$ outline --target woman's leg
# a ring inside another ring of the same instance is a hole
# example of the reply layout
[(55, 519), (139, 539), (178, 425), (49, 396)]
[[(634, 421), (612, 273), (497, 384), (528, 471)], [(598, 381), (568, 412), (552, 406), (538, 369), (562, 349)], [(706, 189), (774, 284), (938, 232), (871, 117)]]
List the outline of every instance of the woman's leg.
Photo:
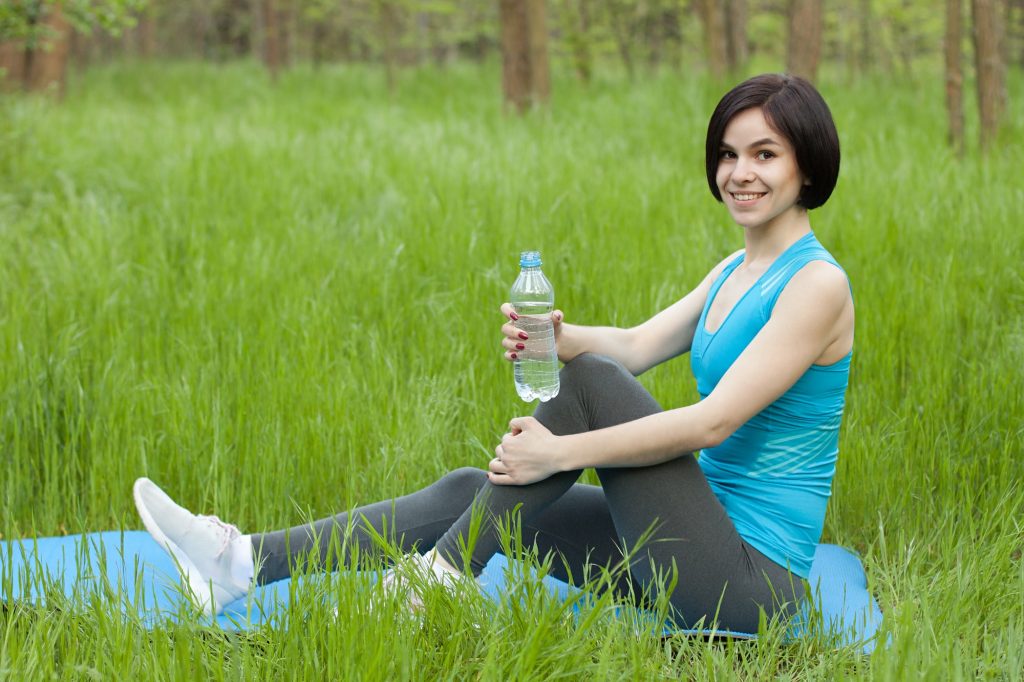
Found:
[(251, 535), (251, 539), (258, 569), (256, 580), (261, 585), (288, 577), (297, 567), (306, 570), (332, 570), (334, 559), (347, 560), (350, 555), (347, 546), (337, 555), (333, 542), (356, 543), (360, 554), (371, 555), (379, 549), (375, 543), (375, 536), (380, 535), (398, 544), (404, 552), (429, 549), (452, 525), (472, 503), (477, 492), (486, 481), (486, 472), (472, 468), (460, 468), (449, 473), (428, 487), (408, 495), (367, 505), (314, 522), (268, 533)]
[[(679, 582), (670, 600), (681, 623), (693, 625), (703, 618), (735, 631), (756, 631), (761, 607), (771, 616), (781, 607), (788, 614), (804, 591), (801, 580), (770, 560), (741, 539), (726, 512), (710, 488), (693, 454), (685, 453), (673, 460), (652, 467), (600, 469), (602, 489), (571, 484), (579, 472), (569, 472), (546, 482), (543, 494), (537, 494), (536, 486), (484, 486), (479, 494), (492, 512), (512, 511), (520, 501), (524, 540), (536, 542), (541, 552), (556, 551), (561, 555), (573, 577), (578, 580), (586, 564), (607, 565), (621, 560), (623, 546), (632, 550), (646, 536), (642, 549), (632, 556), (632, 577), (642, 589), (655, 587), (656, 573), (678, 570)], [(608, 427), (661, 411), (659, 406), (639, 382), (615, 361), (598, 356), (583, 355), (563, 367), (560, 396), (538, 407), (535, 417), (558, 435)], [(498, 547), (494, 533), (480, 537), (472, 558), (473, 569), (481, 568)], [(438, 543), (438, 551), (454, 551), (453, 539), (468, 529), (468, 515), (463, 515)]]
[[(259, 568), (256, 579), (261, 585), (287, 577), (295, 568), (331, 570), (332, 563), (331, 536), (342, 540), (350, 523), (353, 528), (347, 542), (355, 542), (362, 552), (373, 552), (375, 533), (397, 540), (404, 551), (428, 549), (436, 544), (437, 551), (454, 566), (462, 565), (460, 541), (469, 538), (473, 514), (481, 514), (482, 526), (471, 557), (472, 572), (477, 576), (501, 545), (495, 521), (518, 509), (525, 524), (542, 513), (571, 488), (581, 472), (565, 472), (528, 486), (494, 486), (487, 481), (485, 471), (465, 467), (453, 472), (424, 489), (405, 496), (372, 504), (294, 528), (251, 536)], [(636, 381), (623, 392), (616, 387), (608, 396), (602, 388), (606, 381), (614, 379), (622, 369), (615, 363), (600, 356), (584, 354), (562, 368), (560, 396), (538, 406), (535, 417), (557, 435), (598, 428), (635, 419), (661, 410), (654, 399)], [(582, 497), (573, 496), (572, 500), (593, 499), (584, 493)], [(557, 538), (562, 529), (556, 526), (553, 530)], [(550, 525), (557, 517), (547, 517)]]
[[(651, 395), (627, 372), (629, 381), (622, 381), (623, 368), (614, 361), (599, 355), (582, 354), (565, 365), (560, 372), (560, 390), (558, 396), (538, 406), (534, 414), (538, 421), (556, 435), (564, 435), (603, 428), (634, 420), (662, 410)], [(484, 510), (484, 526), (476, 540), (470, 562), (473, 573), (477, 575), (500, 547), (500, 538), (493, 522), (517, 510), (525, 529), (551, 505), (569, 491), (580, 475), (580, 470), (560, 473), (537, 483), (523, 486), (507, 486), (485, 483), (475, 498), (475, 506)], [(437, 542), (437, 552), (458, 566), (460, 542), (469, 536), (474, 511), (468, 509)]]

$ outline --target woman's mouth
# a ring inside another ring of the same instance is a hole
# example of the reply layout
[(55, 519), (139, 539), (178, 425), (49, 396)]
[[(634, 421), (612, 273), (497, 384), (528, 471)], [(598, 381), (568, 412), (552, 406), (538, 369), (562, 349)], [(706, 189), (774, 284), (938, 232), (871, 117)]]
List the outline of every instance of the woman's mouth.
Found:
[(740, 193), (732, 192), (731, 195), (737, 204), (751, 204), (755, 202), (766, 194), (766, 192), (754, 193), (750, 192)]

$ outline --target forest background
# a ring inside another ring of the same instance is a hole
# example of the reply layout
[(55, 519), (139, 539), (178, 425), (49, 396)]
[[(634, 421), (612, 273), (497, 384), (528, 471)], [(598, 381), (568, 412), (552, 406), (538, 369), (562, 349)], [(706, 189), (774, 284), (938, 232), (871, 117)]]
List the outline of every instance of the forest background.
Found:
[[(216, 513), (250, 531), (280, 527), (419, 488), (456, 466), (484, 466), (510, 417), (530, 411), (514, 394), (509, 367), (500, 358), (497, 305), (508, 295), (520, 248), (538, 247), (570, 322), (634, 325), (695, 286), (713, 264), (742, 245), (740, 233), (708, 193), (702, 165), (706, 121), (720, 94), (748, 74), (789, 70), (813, 79), (831, 105), (843, 143), (843, 170), (831, 202), (810, 216), (816, 232), (850, 275), (858, 310), (857, 340), (834, 488), (823, 540), (856, 549), (886, 618), (873, 655), (815, 638), (784, 644), (784, 629), (768, 623), (755, 643), (663, 638), (612, 612), (607, 595), (577, 619), (527, 580), (515, 583), (503, 604), (434, 594), (419, 618), (354, 574), (336, 573), (299, 596), (278, 621), (252, 632), (225, 636), (186, 613), (157, 626), (123, 615), (120, 600), (103, 591), (73, 605), (51, 591), (45, 604), (14, 602), (9, 577), (0, 572), (0, 679), (167, 678), (495, 679), (822, 678), (1021, 679), (1024, 666), (1024, 282), (1022, 271), (1024, 2), (597, 0), (510, 1), (260, 0), (0, 0), (0, 372), (0, 540), (141, 527), (128, 493), (135, 477), (147, 474), (197, 513)], [(666, 407), (698, 398), (684, 360), (646, 372), (642, 381)]]

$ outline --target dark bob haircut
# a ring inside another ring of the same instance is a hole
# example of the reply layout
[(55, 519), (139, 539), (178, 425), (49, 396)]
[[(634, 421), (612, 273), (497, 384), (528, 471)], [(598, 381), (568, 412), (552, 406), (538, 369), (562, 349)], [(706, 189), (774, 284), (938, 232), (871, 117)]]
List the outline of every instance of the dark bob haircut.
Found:
[(798, 167), (810, 184), (804, 186), (798, 199), (798, 204), (807, 209), (817, 208), (828, 200), (837, 182), (840, 164), (840, 149), (838, 135), (828, 106), (813, 85), (800, 77), (775, 74), (764, 74), (752, 78), (736, 86), (721, 99), (710, 119), (706, 139), (706, 166), (707, 178), (711, 192), (718, 201), (723, 201), (715, 180), (726, 126), (737, 114), (752, 108), (760, 108), (769, 126), (787, 139), (794, 148)]

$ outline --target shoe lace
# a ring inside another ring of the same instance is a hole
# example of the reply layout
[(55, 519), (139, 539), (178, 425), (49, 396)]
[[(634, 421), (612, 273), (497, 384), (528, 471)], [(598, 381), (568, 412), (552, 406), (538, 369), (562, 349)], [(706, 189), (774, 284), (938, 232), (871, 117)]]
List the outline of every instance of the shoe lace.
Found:
[(217, 528), (220, 535), (220, 546), (216, 554), (216, 558), (220, 558), (228, 548), (232, 540), (241, 536), (240, 530), (236, 526), (224, 522), (214, 515), (199, 515), (199, 518), (203, 519)]

